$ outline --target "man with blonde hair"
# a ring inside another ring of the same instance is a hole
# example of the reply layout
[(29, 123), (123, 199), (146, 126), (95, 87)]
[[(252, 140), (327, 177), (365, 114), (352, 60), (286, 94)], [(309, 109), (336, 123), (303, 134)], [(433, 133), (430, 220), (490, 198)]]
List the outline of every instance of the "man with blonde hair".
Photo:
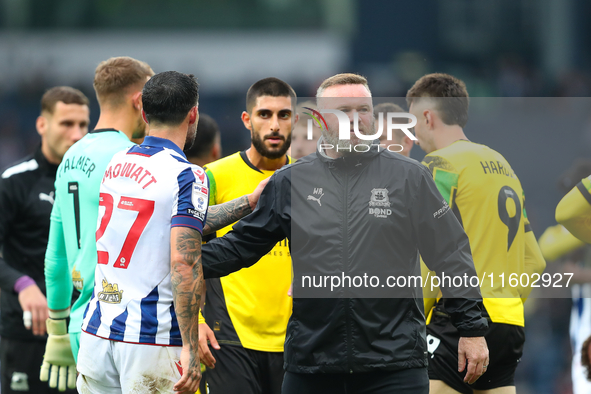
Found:
[[(97, 262), (96, 234), (99, 206), (104, 203), (99, 198), (99, 190), (107, 165), (115, 153), (134, 145), (131, 139), (143, 140), (147, 126), (142, 117), (142, 89), (154, 73), (147, 63), (128, 57), (115, 57), (102, 62), (98, 66), (95, 73), (94, 85), (101, 112), (95, 129), (70, 149), (58, 171), (56, 183), (56, 199), (51, 218), (51, 227), (45, 261), (46, 280), (48, 291), (49, 320), (47, 324), (49, 337), (40, 379), (50, 382), (50, 386), (55, 387), (59, 383), (60, 389), (75, 387), (76, 363), (79, 347), (83, 314), (93, 292), (95, 270)], [(253, 194), (228, 202), (226, 206), (210, 207), (206, 224), (203, 230), (206, 234), (222, 227), (249, 213), (256, 204), (261, 190), (257, 189)], [(71, 287), (76, 288), (81, 294), (70, 310)], [(66, 327), (66, 320), (70, 317), (69, 332)]]
[[(389, 277), (420, 276), (419, 251), (431, 269), (451, 275), (475, 275), (467, 237), (455, 217), (450, 214), (427, 169), (418, 162), (373, 145), (362, 151), (347, 148), (360, 143), (354, 129), (365, 135), (373, 134), (373, 112), (371, 94), (365, 78), (355, 74), (340, 74), (325, 80), (318, 90), (318, 109), (326, 121), (319, 144), (320, 150), (276, 171), (271, 177), (254, 212), (236, 224), (230, 232), (205, 244), (202, 249), (204, 278), (220, 277), (254, 264), (271, 250), (277, 242), (287, 237), (293, 263), (293, 311), (289, 320), (285, 342), (283, 394), (397, 393), (428, 394), (427, 347), (421, 290), (418, 286), (386, 287)], [(450, 286), (442, 290), (453, 298), (451, 309), (455, 324), (463, 336), (459, 362), (466, 364), (470, 381), (477, 380), (489, 356), (483, 336), (488, 326), (478, 307), (479, 290)], [(346, 125), (351, 127), (349, 139), (340, 139), (338, 116), (343, 120), (343, 112), (347, 117)], [(327, 286), (310, 284), (310, 276), (332, 280)], [(371, 288), (363, 284), (363, 273), (372, 274)], [(362, 279), (362, 285), (351, 287), (351, 277)], [(343, 277), (343, 284), (332, 291), (334, 280)]]
[[(45, 268), (49, 317), (47, 324), (49, 336), (41, 372), (41, 381), (48, 381), (51, 374), (50, 387), (56, 387), (59, 373), (59, 386), (61, 390), (65, 389), (67, 381), (68, 388), (75, 388), (76, 367), (75, 362), (78, 352), (83, 312), (92, 295), (97, 254), (95, 240), (96, 226), (99, 209), (99, 188), (107, 165), (113, 154), (134, 144), (129, 140), (135, 138), (144, 139), (145, 125), (141, 116), (141, 93), (144, 85), (154, 73), (147, 63), (128, 57), (114, 57), (100, 63), (95, 71), (94, 86), (100, 109), (100, 116), (94, 130), (68, 151), (58, 169), (55, 183), (56, 195), (52, 212), (48, 246), (45, 258)], [(72, 288), (76, 288), (81, 294), (70, 309)], [(69, 331), (66, 327), (66, 320), (69, 316)]]

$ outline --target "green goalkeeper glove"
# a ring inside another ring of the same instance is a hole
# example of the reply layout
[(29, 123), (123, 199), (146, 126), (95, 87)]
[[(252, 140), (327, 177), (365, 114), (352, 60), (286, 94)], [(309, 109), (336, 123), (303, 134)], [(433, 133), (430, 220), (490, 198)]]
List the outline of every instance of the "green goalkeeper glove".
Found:
[(46, 322), (48, 336), (44, 358), (40, 374), (40, 380), (45, 382), (49, 380), (49, 387), (54, 388), (58, 387), (59, 391), (66, 391), (66, 379), (68, 388), (72, 389), (76, 388), (76, 363), (73, 356), (70, 343), (70, 337), (67, 330), (65, 317), (56, 318), (51, 316), (53, 314), (50, 311), (50, 317)]

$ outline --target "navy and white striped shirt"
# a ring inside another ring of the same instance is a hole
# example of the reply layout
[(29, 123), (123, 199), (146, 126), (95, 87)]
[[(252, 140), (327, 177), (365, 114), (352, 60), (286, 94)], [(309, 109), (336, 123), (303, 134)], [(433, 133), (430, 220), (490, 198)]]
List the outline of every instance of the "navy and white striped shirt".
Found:
[(170, 273), (170, 229), (177, 226), (193, 228), (201, 232), (206, 219), (209, 189), (207, 177), (201, 168), (189, 163), (180, 148), (169, 140), (156, 137), (146, 137), (143, 145), (132, 147), (116, 154), (107, 167), (100, 190), (100, 208), (97, 233), (98, 264), (96, 268), (94, 293), (85, 312), (82, 328), (85, 332), (107, 339), (133, 343), (180, 346), (182, 342), (173, 304), (173, 297)]

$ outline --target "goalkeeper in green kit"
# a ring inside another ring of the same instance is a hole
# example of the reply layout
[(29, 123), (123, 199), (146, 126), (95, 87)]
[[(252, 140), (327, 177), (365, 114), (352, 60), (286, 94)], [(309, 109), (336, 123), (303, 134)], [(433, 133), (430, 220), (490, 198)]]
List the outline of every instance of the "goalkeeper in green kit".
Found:
[[(101, 112), (96, 127), (67, 151), (57, 171), (55, 185), (56, 195), (51, 217), (49, 240), (45, 258), (45, 274), (49, 312), (47, 323), (48, 338), (41, 373), (41, 381), (48, 381), (51, 388), (59, 385), (59, 391), (76, 387), (76, 360), (84, 311), (92, 295), (97, 255), (95, 236), (99, 211), (99, 191), (105, 169), (114, 154), (132, 145), (131, 139), (141, 140), (145, 133), (145, 124), (141, 115), (141, 93), (144, 85), (154, 73), (146, 63), (127, 57), (117, 57), (101, 62), (95, 72), (94, 85)], [(80, 296), (69, 310), (74, 287), (80, 292)], [(69, 331), (65, 322), (69, 316)]]

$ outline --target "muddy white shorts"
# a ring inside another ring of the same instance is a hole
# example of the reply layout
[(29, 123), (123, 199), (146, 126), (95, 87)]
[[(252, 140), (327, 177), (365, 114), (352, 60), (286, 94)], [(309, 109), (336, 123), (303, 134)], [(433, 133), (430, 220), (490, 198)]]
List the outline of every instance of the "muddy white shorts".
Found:
[(173, 393), (173, 386), (181, 377), (181, 369), (180, 359), (181, 347), (135, 344), (113, 341), (82, 332), (80, 339), (80, 349), (77, 364), (78, 373), (77, 388), (79, 393), (98, 394)]

